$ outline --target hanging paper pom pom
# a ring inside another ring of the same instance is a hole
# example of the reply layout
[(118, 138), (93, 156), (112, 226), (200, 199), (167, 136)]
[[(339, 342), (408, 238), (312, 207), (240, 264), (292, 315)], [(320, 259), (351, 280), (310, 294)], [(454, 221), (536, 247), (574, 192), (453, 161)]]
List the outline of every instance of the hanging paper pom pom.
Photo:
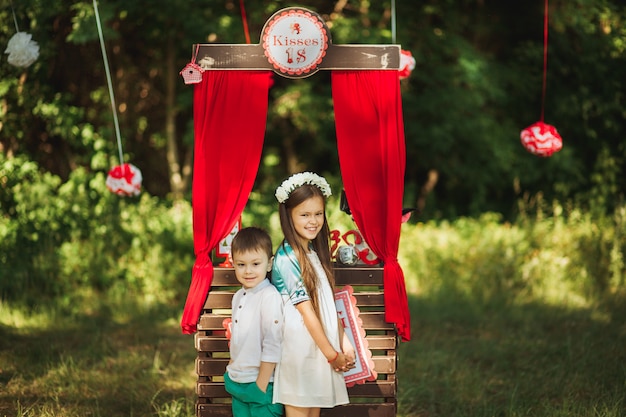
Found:
[(522, 130), (520, 135), (522, 144), (530, 153), (544, 157), (548, 157), (562, 149), (562, 138), (554, 126), (546, 124), (541, 121), (539, 121)]
[(128, 196), (135, 196), (139, 195), (141, 189), (142, 177), (141, 171), (133, 165), (125, 162), (122, 166), (115, 166), (109, 171), (106, 182), (107, 188), (112, 192), (119, 195)]
[(16, 32), (11, 38), (4, 53), (9, 54), (8, 59), (9, 64), (19, 67), (27, 67), (36, 61), (39, 55), (39, 47), (37, 43), (32, 40), (32, 35), (25, 32)]
[(400, 79), (404, 79), (408, 77), (416, 65), (416, 60), (412, 55), (410, 51), (405, 50), (401, 50), (400, 62), (400, 66), (399, 73)]

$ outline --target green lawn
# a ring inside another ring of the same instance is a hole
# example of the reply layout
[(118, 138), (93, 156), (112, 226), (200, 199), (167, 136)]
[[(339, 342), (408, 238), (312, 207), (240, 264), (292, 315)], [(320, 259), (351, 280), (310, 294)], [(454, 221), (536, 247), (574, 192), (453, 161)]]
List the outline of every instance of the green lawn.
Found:
[[(468, 416), (531, 416), (535, 417), (580, 416), (618, 417), (626, 415), (626, 302), (615, 302), (593, 308), (566, 308), (536, 303), (518, 305), (473, 303), (451, 293), (434, 296), (411, 296), (412, 340), (401, 344), (399, 352), (399, 415), (403, 417)], [(196, 379), (194, 369), (195, 352), (192, 337), (180, 334), (176, 310), (153, 312), (129, 312), (120, 307), (79, 317), (66, 317), (56, 312), (43, 312), (27, 316), (15, 310), (2, 309), (0, 332), (0, 416), (86, 417), (147, 416), (180, 417), (193, 416)]]
[(195, 353), (192, 336), (181, 334), (177, 320), (163, 312), (151, 313), (132, 313), (132, 319), (121, 319), (119, 310), (108, 314), (101, 312), (82, 317), (64, 317), (56, 313), (42, 313), (26, 318), (19, 314), (3, 311), (0, 328), (0, 416), (75, 417), (97, 416), (102, 417), (131, 416), (135, 417), (152, 416), (193, 416), (194, 410), (196, 376), (194, 368)]
[(411, 341), (402, 344), (399, 353), (399, 402), (401, 415), (406, 417), (463, 416), (471, 417), (516, 416), (550, 417), (565, 416), (590, 416), (617, 417), (626, 415), (626, 304), (624, 300), (593, 308), (574, 309), (531, 302), (523, 305), (476, 305), (453, 296), (443, 294), (439, 297), (418, 297), (410, 299), (413, 333)]
[[(626, 223), (626, 210), (602, 222), (573, 211), (569, 216), (501, 224), (495, 216), (429, 224), (404, 225), (400, 261), (404, 268), (412, 322), (412, 341), (401, 343), (398, 354), (398, 417), (626, 417)], [(147, 262), (139, 249), (136, 258), (127, 259), (130, 277), (142, 277), (146, 284), (132, 291), (121, 278), (104, 297), (88, 286), (78, 286), (78, 293), (56, 300), (58, 307), (42, 307), (34, 313), (0, 303), (0, 417), (193, 417), (196, 396), (195, 351), (192, 336), (181, 334), (179, 323), (183, 302), (173, 295), (159, 298), (166, 289), (174, 294), (183, 292), (172, 279), (176, 270), (188, 268), (187, 262), (174, 256), (152, 255)], [(90, 277), (98, 275), (89, 269), (77, 269)], [(152, 309), (137, 307), (152, 299)], [(149, 287), (154, 280), (161, 284)]]

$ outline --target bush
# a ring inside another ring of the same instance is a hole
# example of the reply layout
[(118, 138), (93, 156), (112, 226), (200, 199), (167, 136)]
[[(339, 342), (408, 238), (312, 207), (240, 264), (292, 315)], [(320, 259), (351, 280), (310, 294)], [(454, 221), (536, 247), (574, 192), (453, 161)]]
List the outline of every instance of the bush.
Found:
[[(70, 310), (82, 310), (95, 307), (93, 303), (105, 294), (111, 300), (123, 303), (131, 302), (150, 308), (158, 304), (181, 305), (189, 285), (194, 258), (191, 205), (187, 202), (172, 202), (143, 194), (136, 198), (125, 198), (114, 195), (105, 188), (105, 173), (75, 169), (65, 183), (52, 174), (42, 174), (36, 164), (21, 158), (6, 159), (0, 154), (0, 292), (2, 299), (33, 305), (53, 301)], [(537, 297), (551, 303), (563, 302), (573, 304), (587, 303), (624, 288), (624, 270), (626, 206), (618, 207), (611, 217), (553, 204), (549, 216), (537, 208), (532, 216), (524, 209), (514, 223), (503, 222), (500, 215), (489, 213), (473, 218), (403, 225), (399, 258), (404, 269), (409, 292), (452, 295), (481, 302), (496, 301), (506, 303)], [(266, 224), (276, 245), (280, 240), (277, 214), (257, 200), (244, 214), (244, 225)], [(345, 231), (355, 227), (348, 217), (330, 205), (329, 212), (331, 227)]]
[(510, 302), (538, 298), (550, 303), (578, 304), (592, 302), (624, 289), (624, 256), (625, 252), (624, 221), (626, 208), (622, 208), (611, 218), (598, 219), (574, 209), (565, 212), (557, 209), (552, 217), (521, 218), (514, 223), (501, 223), (499, 215), (489, 213), (477, 218), (461, 218), (454, 221), (433, 222), (404, 225), (401, 239), (400, 262), (405, 270), (408, 292), (433, 294), (456, 294), (460, 297), (483, 302), (491, 301)]
[(61, 182), (59, 178), (49, 174), (41, 174), (36, 164), (21, 158), (4, 160), (0, 158), (0, 215), (0, 265), (0, 293), (3, 298), (13, 299), (21, 297), (30, 292), (45, 294), (57, 294), (63, 289), (57, 280), (58, 270), (58, 263), (53, 255), (69, 230), (62, 221), (61, 207), (51, 202), (56, 199), (55, 193)]
[(32, 305), (52, 300), (61, 301), (69, 307), (81, 300), (83, 294), (93, 292), (125, 298), (132, 294), (133, 300), (147, 303), (168, 302), (180, 298), (188, 285), (193, 259), (190, 204), (183, 202), (172, 204), (144, 194), (137, 198), (123, 198), (109, 192), (105, 185), (105, 173), (90, 173), (81, 168), (73, 171), (68, 181), (62, 184), (59, 178), (50, 174), (41, 174), (36, 164), (19, 158), (0, 160), (0, 266), (0, 293), (3, 300), (24, 302)]

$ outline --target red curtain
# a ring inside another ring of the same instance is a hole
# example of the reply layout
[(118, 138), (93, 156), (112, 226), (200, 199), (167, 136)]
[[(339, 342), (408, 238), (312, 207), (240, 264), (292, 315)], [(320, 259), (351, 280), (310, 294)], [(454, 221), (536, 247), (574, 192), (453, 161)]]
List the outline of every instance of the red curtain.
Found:
[(382, 70), (362, 71), (332, 71), (332, 89), (340, 166), (346, 196), (355, 222), (367, 243), (384, 263), (384, 289), (386, 320), (395, 324), (399, 335), (406, 341), (410, 340), (410, 318), (403, 271), (397, 260), (400, 235), (406, 156), (400, 87), (398, 71)]
[(212, 282), (214, 272), (210, 253), (232, 229), (247, 203), (259, 167), (265, 132), (268, 103), (268, 94), (272, 75), (271, 71), (211, 71), (204, 72), (202, 81), (194, 86), (194, 166), (192, 192), (194, 250), (196, 257), (192, 272), (192, 278), (181, 321), (182, 332), (186, 334), (196, 333), (198, 320)]

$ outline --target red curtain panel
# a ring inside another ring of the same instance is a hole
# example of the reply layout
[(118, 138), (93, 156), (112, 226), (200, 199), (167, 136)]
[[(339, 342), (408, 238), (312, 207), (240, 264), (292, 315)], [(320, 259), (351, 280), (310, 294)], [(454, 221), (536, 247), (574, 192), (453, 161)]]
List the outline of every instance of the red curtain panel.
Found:
[(210, 253), (231, 230), (244, 209), (253, 186), (260, 162), (265, 132), (268, 103), (268, 93), (272, 75), (271, 71), (227, 71), (211, 70), (204, 72), (202, 81), (194, 86), (194, 166), (192, 192), (194, 250), (196, 258), (192, 271), (192, 278), (181, 321), (182, 332), (186, 334), (194, 333), (213, 278), (214, 271)]
[(400, 86), (398, 71), (382, 70), (362, 71), (332, 71), (332, 92), (334, 105), (338, 152), (343, 183), (347, 199), (355, 222), (367, 243), (384, 263), (384, 288), (386, 320), (396, 325), (398, 333), (404, 341), (410, 340), (410, 318), (403, 272), (397, 258), (400, 236), (406, 155)]

